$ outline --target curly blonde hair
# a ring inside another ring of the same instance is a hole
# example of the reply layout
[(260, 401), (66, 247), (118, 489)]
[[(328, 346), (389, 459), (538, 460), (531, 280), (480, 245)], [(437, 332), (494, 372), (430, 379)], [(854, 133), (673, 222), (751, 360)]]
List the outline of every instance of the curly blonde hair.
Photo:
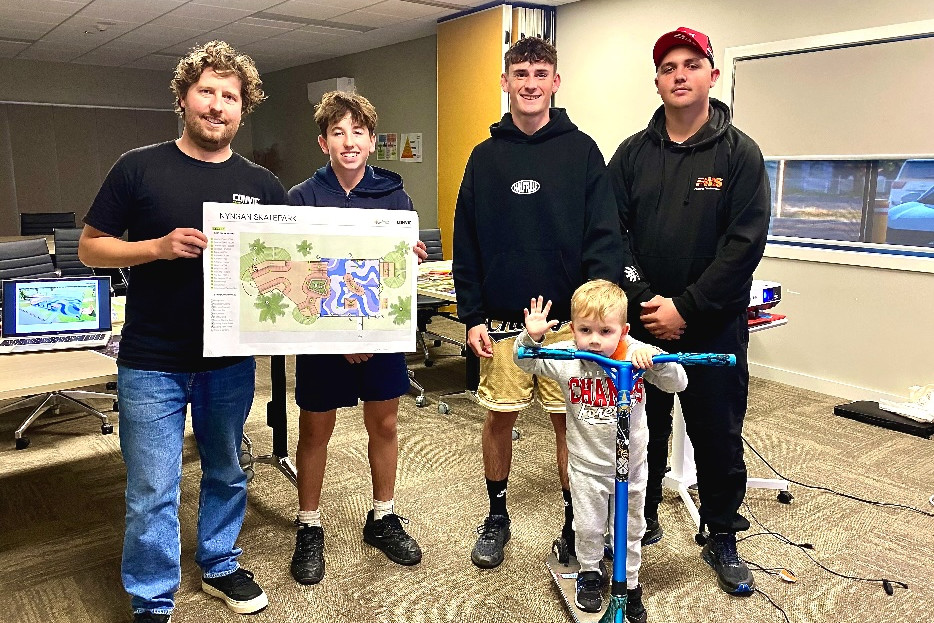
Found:
[(315, 107), (314, 119), (319, 128), (321, 136), (327, 136), (328, 129), (333, 125), (341, 122), (349, 112), (354, 122), (367, 128), (371, 135), (375, 134), (378, 118), (375, 108), (368, 99), (356, 93), (339, 91), (331, 91), (323, 94), (321, 101)]
[(238, 53), (234, 48), (224, 41), (213, 40), (203, 45), (195, 47), (185, 56), (178, 61), (170, 87), (175, 96), (175, 111), (181, 118), (185, 113), (180, 104), (193, 84), (197, 83), (206, 68), (210, 68), (222, 78), (235, 73), (241, 82), (242, 115), (244, 116), (252, 112), (267, 97), (262, 89), (262, 82), (253, 60), (247, 55)]

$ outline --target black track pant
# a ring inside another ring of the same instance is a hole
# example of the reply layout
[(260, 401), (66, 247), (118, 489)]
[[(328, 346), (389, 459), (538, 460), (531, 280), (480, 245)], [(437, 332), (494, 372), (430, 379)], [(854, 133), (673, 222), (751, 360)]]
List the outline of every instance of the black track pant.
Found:
[[(730, 353), (736, 355), (736, 367), (684, 366), (689, 380), (686, 390), (678, 394), (688, 436), (693, 444), (697, 471), (701, 521), (706, 524), (711, 532), (735, 532), (749, 529), (749, 521), (737, 512), (745, 495), (747, 474), (743, 456), (742, 427), (747, 405), (748, 389), (748, 333), (744, 314), (717, 335), (681, 344), (677, 341), (658, 343), (667, 351)], [(662, 498), (662, 483), (668, 460), (668, 444), (672, 429), (672, 411), (674, 396), (646, 383), (646, 408), (649, 431), (648, 456), (648, 481), (645, 499), (645, 517), (657, 519), (659, 504)]]

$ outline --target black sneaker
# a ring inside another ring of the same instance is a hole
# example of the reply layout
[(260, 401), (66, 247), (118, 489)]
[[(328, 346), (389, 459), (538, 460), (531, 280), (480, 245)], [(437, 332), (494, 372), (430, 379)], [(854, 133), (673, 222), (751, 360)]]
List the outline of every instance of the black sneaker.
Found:
[(268, 599), (262, 588), (255, 582), (253, 573), (240, 567), (231, 574), (212, 578), (202, 577), (202, 590), (210, 595), (224, 600), (229, 609), (238, 614), (250, 614), (258, 612), (267, 607)]
[(171, 614), (161, 614), (150, 612), (142, 612), (134, 614), (133, 623), (169, 623), (171, 619)]
[(319, 526), (308, 526), (303, 524), (301, 528), (297, 531), (295, 549), (291, 560), (290, 571), (293, 578), (297, 582), (304, 585), (318, 584), (323, 578), (325, 566), (323, 553), (324, 541), (323, 529)]
[(701, 554), (703, 560), (713, 568), (716, 573), (719, 587), (727, 593), (737, 595), (749, 594), (753, 592), (755, 585), (752, 573), (737, 553), (735, 533), (717, 533), (709, 535)]
[(602, 560), (598, 564), (598, 570), (579, 573), (576, 581), (575, 605), (583, 611), (593, 613), (600, 612), (603, 608), (603, 594), (609, 580), (609, 575), (606, 567)]
[(657, 518), (646, 517), (646, 529), (641, 541), (642, 546), (647, 546), (656, 543), (662, 539), (664, 535), (664, 532)]
[(379, 549), (392, 561), (401, 565), (415, 565), (422, 561), (422, 552), (416, 540), (404, 531), (402, 523), (409, 521), (395, 514), (389, 514), (378, 520), (374, 520), (374, 511), (369, 510), (363, 530), (363, 537), (365, 542)]
[(647, 613), (642, 601), (643, 590), (641, 584), (633, 589), (627, 589), (626, 616), (628, 623), (647, 623)]
[(471, 560), (474, 565), (483, 568), (493, 568), (502, 563), (504, 556), (504, 546), (511, 539), (510, 524), (510, 519), (503, 515), (490, 515), (485, 519), (483, 524), (477, 528), (478, 538), (471, 554)]

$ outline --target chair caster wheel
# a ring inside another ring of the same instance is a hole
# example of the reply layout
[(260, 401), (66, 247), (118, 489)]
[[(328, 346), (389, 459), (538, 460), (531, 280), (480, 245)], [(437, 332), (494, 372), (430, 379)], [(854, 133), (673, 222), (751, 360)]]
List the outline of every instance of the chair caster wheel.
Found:
[(113, 391), (117, 390), (117, 383), (112, 381), (105, 384), (105, 388), (109, 391)]
[(437, 348), (441, 346), (442, 345), (442, 341), (440, 340), (434, 340), (433, 343), (433, 347)]
[(790, 504), (794, 498), (790, 491), (780, 491), (777, 495), (777, 499), (780, 503), (785, 504)]
[(431, 367), (434, 365), (435, 361), (427, 358), (424, 361), (425, 368), (426, 367)]
[(255, 471), (253, 467), (248, 467), (244, 469), (243, 470), (246, 476), (246, 482), (249, 483), (252, 481), (255, 475)]
[(450, 408), (448, 404), (444, 402), (439, 402), (438, 405), (438, 410), (439, 414), (445, 415), (449, 413), (450, 413)]
[(553, 541), (552, 547), (552, 551), (560, 564), (568, 565), (570, 556), (567, 542), (564, 538), (560, 538)]
[(119, 405), (118, 401), (114, 401), (113, 404), (112, 411), (115, 412), (119, 412)]
[(425, 406), (426, 404), (426, 398), (424, 395), (420, 395), (415, 398), (415, 405), (420, 408)]
[(26, 449), (30, 445), (30, 440), (25, 437), (15, 438), (15, 448), (18, 450)]
[(521, 432), (518, 429), (514, 428), (512, 430), (511, 437), (513, 441), (515, 441), (519, 440), (521, 436)]
[(114, 424), (102, 424), (101, 427), (101, 431), (103, 435), (107, 435), (112, 434), (114, 430), (113, 425)]

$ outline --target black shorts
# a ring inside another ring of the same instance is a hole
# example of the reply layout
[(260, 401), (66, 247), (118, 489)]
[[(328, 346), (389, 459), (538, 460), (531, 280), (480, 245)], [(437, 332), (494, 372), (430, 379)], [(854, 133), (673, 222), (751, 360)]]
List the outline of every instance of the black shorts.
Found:
[(342, 407), (357, 406), (358, 400), (369, 401), (381, 401), (397, 398), (407, 393), (410, 386), (404, 353), (378, 353), (364, 363), (350, 364), (343, 355), (300, 355), (296, 357), (296, 379), (295, 400), (301, 409), (313, 412), (323, 412)]

